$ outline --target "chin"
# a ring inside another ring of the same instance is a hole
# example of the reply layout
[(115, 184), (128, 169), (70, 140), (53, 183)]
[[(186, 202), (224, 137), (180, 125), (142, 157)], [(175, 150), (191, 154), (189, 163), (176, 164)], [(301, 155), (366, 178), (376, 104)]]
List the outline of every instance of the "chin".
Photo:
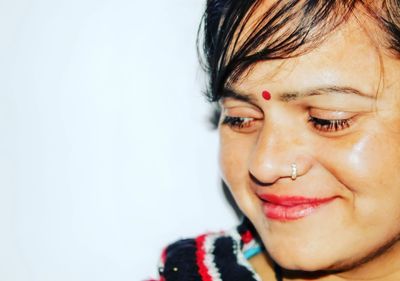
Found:
[(355, 252), (353, 254), (345, 253), (340, 249), (332, 248), (328, 250), (319, 250), (318, 247), (299, 247), (293, 246), (291, 247), (279, 245), (279, 246), (266, 245), (267, 250), (271, 258), (281, 267), (289, 271), (314, 272), (319, 272), (319, 274), (325, 274), (329, 272), (341, 272), (353, 270), (361, 265), (366, 263), (375, 258), (379, 253), (379, 251), (374, 251), (364, 256), (360, 256), (359, 253)]
[[(283, 268), (290, 270), (315, 272), (313, 271), (333, 271), (340, 270), (348, 264), (353, 262), (353, 258), (363, 256), (364, 247), (350, 247), (357, 245), (358, 237), (349, 233), (343, 233), (334, 228), (327, 226), (317, 217), (313, 220), (293, 222), (286, 224), (273, 224), (271, 227), (271, 222), (260, 216), (257, 216), (254, 221), (255, 226), (266, 249), (272, 259)], [(340, 239), (337, 237), (345, 237), (348, 239)]]
[(330, 270), (334, 270), (336, 266), (335, 267), (335, 262), (332, 258), (332, 256), (328, 257), (324, 253), (298, 250), (298, 251), (293, 249), (289, 250), (283, 249), (278, 249), (277, 251), (269, 250), (269, 253), (272, 259), (283, 268), (290, 270), (303, 271), (307, 271), (314, 272), (312, 271)]
[(279, 239), (272, 241), (267, 238), (262, 240), (271, 258), (280, 266), (288, 270), (313, 272), (318, 271), (340, 271), (348, 263), (353, 261), (346, 261), (346, 254), (342, 252), (342, 249), (336, 249), (333, 247), (327, 247), (326, 243), (321, 244), (308, 241), (309, 243), (300, 244), (293, 241), (283, 241)]

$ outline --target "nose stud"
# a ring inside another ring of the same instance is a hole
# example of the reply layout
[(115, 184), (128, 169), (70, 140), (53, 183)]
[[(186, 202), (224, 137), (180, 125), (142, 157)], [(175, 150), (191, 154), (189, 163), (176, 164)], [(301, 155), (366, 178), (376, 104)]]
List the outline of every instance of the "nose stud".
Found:
[(292, 180), (296, 180), (297, 176), (297, 165), (294, 163), (292, 163), (291, 166), (291, 178)]

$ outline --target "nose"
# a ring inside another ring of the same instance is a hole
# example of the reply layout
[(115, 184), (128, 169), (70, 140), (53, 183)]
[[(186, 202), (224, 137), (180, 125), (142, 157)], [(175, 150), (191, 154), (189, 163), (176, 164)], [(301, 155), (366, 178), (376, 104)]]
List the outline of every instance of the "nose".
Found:
[(259, 185), (269, 185), (274, 183), (280, 179), (285, 178), (289, 180), (294, 180), (305, 175), (310, 169), (312, 165), (312, 157), (307, 153), (309, 144), (303, 134), (291, 126), (278, 126), (264, 126), (258, 137), (257, 141), (249, 159), (249, 173), (252, 180)]

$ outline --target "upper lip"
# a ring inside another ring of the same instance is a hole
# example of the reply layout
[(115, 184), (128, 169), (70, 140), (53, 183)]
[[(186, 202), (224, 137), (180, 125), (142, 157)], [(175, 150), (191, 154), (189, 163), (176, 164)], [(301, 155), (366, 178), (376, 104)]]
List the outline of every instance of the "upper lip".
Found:
[(293, 196), (282, 195), (266, 194), (260, 194), (258, 195), (261, 200), (262, 200), (272, 204), (286, 206), (292, 206), (308, 204), (321, 204), (329, 201), (335, 198), (335, 196), (327, 197), (315, 197)]

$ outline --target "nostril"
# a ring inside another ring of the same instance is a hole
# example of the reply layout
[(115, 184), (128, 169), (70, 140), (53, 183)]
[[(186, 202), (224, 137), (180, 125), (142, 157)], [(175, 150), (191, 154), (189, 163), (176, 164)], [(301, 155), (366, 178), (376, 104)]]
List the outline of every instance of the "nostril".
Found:
[(252, 181), (256, 184), (260, 186), (262, 186), (267, 187), (272, 185), (272, 183), (266, 183), (262, 181), (261, 181), (249, 171), (249, 176)]

